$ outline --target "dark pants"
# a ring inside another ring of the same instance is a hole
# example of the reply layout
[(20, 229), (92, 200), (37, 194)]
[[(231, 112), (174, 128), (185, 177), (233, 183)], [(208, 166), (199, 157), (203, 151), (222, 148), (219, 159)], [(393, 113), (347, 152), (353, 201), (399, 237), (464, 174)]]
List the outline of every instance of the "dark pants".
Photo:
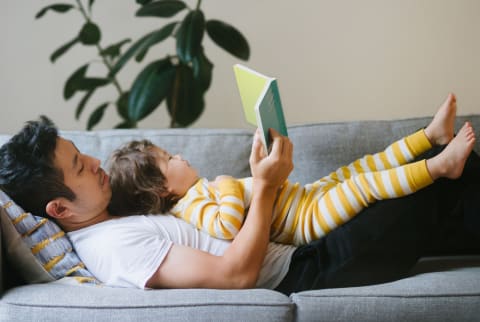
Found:
[[(462, 177), (456, 180), (440, 179), (430, 186), (406, 197), (380, 201), (360, 213), (350, 221), (339, 227), (321, 239), (300, 247), (294, 252), (288, 273), (276, 290), (288, 294), (305, 290), (365, 285), (385, 282), (405, 277), (421, 256), (433, 255), (480, 254), (480, 158), (473, 152), (467, 162)], [(421, 157), (426, 159), (439, 152), (438, 148)]]

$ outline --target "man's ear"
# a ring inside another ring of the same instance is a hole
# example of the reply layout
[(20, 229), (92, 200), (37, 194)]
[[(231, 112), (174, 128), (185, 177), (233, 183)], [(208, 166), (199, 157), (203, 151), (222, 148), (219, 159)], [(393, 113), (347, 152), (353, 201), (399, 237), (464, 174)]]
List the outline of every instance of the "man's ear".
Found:
[(68, 207), (65, 204), (63, 200), (59, 199), (55, 199), (47, 203), (46, 208), (46, 213), (50, 216), (56, 219), (61, 219), (69, 216), (70, 212)]

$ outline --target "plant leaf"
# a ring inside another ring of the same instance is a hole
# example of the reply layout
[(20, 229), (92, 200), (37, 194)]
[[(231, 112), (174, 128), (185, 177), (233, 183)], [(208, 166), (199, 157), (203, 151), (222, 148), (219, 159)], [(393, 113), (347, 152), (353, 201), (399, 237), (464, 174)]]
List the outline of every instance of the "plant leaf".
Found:
[(97, 107), (92, 113), (89, 118), (87, 124), (87, 130), (90, 130), (96, 125), (100, 122), (103, 117), (106, 108), (107, 108), (110, 103), (108, 102), (106, 102)]
[(174, 127), (185, 127), (193, 123), (203, 112), (205, 106), (202, 92), (194, 80), (192, 68), (184, 64), (179, 64), (176, 69), (174, 88), (169, 93), (167, 97), (167, 109), (172, 119), (171, 126)]
[(60, 13), (64, 13), (75, 7), (73, 5), (61, 3), (62, 4), (55, 4), (47, 6), (42, 9), (36, 14), (35, 19), (38, 19), (42, 17), (50, 10)]
[(146, 55), (148, 51), (148, 49), (147, 49), (145, 50), (144, 50), (140, 52), (135, 56), (135, 60), (138, 62), (141, 62), (144, 58)]
[(124, 92), (118, 99), (116, 103), (117, 111), (118, 113), (123, 119), (128, 121), (129, 119), (128, 110), (128, 106), (129, 92)]
[(73, 39), (60, 47), (52, 53), (50, 57), (50, 61), (53, 63), (61, 56), (65, 53), (74, 45), (80, 40), (77, 37)]
[(193, 10), (185, 17), (180, 26), (177, 33), (177, 45), (176, 43), (177, 54), (183, 63), (188, 63), (192, 61), (193, 57), (195, 57), (199, 51), (202, 40), (204, 34), (205, 26), (205, 19), (202, 11), (198, 10)]
[(116, 63), (112, 68), (109, 74), (110, 77), (114, 76), (125, 64), (130, 58), (140, 52), (146, 51), (149, 47), (158, 43), (170, 36), (177, 22), (172, 22), (159, 29), (152, 32), (146, 35), (137, 41), (118, 59)]
[(88, 67), (88, 64), (85, 64), (72, 73), (72, 74), (67, 80), (64, 87), (64, 99), (68, 100), (69, 99), (73, 96), (78, 89), (78, 85), (77, 85), (80, 80), (83, 79)]
[(149, 3), (153, 0), (136, 0), (136, 3), (142, 5), (144, 5)]
[(78, 91), (79, 90), (90, 90), (94, 89), (98, 87), (104, 86), (112, 82), (110, 78), (99, 78), (89, 77), (85, 77), (80, 79), (79, 79), (77, 83), (76, 83)]
[(91, 22), (86, 22), (83, 26), (78, 36), (78, 38), (82, 44), (87, 45), (93, 45), (98, 44), (101, 38), (101, 32), (99, 27), (95, 24)]
[(237, 29), (230, 25), (224, 22), (217, 20), (209, 20), (206, 24), (206, 29), (209, 36), (217, 45), (225, 50), (234, 56), (243, 60), (248, 60), (250, 55), (250, 51), (248, 43), (246, 39)]
[(87, 102), (93, 94), (95, 90), (96, 89), (93, 89), (87, 92), (86, 93), (79, 103), (76, 109), (75, 118), (78, 121), (85, 107)]
[(175, 73), (175, 69), (168, 57), (163, 59), (152, 62), (143, 69), (137, 77), (132, 85), (129, 97), (129, 119), (136, 122), (144, 118), (155, 110), (168, 93), (172, 83)]
[(152, 3), (149, 2), (145, 4), (136, 12), (136, 16), (145, 17), (163, 17), (165, 18), (173, 16), (182, 10), (186, 8), (186, 4), (182, 1), (176, 0), (159, 0), (161, 1), (156, 1)]
[(205, 55), (202, 47), (200, 53), (194, 57), (193, 62), (193, 75), (195, 82), (199, 85), (201, 90), (205, 92), (209, 88), (211, 84), (212, 78), (212, 73), (214, 65), (210, 61)]
[(75, 71), (67, 80), (64, 87), (64, 98), (67, 100), (71, 98), (77, 91), (89, 91), (108, 84), (112, 82), (110, 78), (101, 78), (85, 77), (88, 68), (88, 64), (85, 64)]
[(169, 24), (158, 30), (158, 35), (155, 36), (156, 39), (152, 39), (150, 44), (144, 48), (143, 48), (135, 55), (135, 59), (137, 62), (141, 62), (147, 54), (150, 47), (162, 41), (168, 37), (171, 36), (178, 22), (174, 22), (170, 24)]
[(108, 57), (112, 59), (113, 59), (119, 56), (120, 55), (121, 47), (125, 44), (131, 41), (132, 40), (128, 38), (116, 43), (111, 45), (104, 49), (100, 52), (100, 55), (104, 57)]

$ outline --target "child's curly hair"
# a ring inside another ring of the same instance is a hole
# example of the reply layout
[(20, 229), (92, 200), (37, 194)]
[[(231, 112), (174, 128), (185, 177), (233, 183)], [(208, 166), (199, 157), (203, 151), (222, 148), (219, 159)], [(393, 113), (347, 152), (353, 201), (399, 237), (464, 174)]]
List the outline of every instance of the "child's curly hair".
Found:
[(114, 151), (108, 161), (107, 167), (110, 178), (110, 184), (112, 192), (112, 197), (108, 209), (111, 214), (120, 216), (146, 214), (149, 213), (164, 213), (169, 211), (178, 200), (180, 198), (168, 192), (167, 185), (167, 180), (157, 164), (153, 143), (148, 140), (143, 140), (139, 141), (133, 141)]

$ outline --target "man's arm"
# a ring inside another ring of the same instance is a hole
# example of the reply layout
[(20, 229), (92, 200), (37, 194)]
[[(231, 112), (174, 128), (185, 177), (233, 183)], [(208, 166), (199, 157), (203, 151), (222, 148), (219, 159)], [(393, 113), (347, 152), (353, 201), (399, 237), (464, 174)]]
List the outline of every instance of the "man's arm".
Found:
[(287, 137), (282, 137), (272, 130), (273, 144), (272, 151), (268, 157), (264, 155), (260, 139), (256, 133), (250, 158), (250, 162), (253, 178), (253, 187), (254, 191), (249, 213), (241, 230), (222, 256), (215, 256), (199, 250), (183, 246), (174, 245), (158, 269), (146, 284), (147, 287), (156, 288), (247, 288), (255, 286), (268, 246), (272, 212), (277, 189), (286, 179), (293, 168), (292, 157), (293, 146)]

